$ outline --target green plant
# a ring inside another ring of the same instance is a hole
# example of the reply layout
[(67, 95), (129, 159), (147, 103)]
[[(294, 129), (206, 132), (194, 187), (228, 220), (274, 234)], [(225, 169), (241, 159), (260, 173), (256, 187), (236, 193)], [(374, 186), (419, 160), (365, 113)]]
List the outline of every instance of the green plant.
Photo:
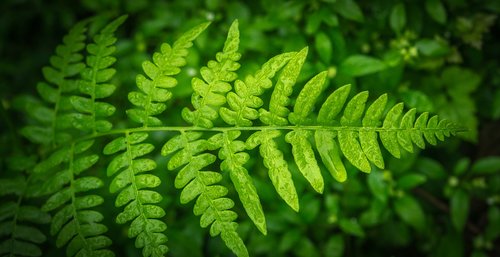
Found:
[[(323, 193), (325, 185), (322, 170), (327, 170), (338, 183), (347, 181), (346, 159), (356, 168), (366, 173), (386, 167), (382, 150), (399, 159), (404, 152), (415, 152), (414, 146), (424, 149), (427, 142), (435, 146), (439, 140), (464, 130), (452, 122), (424, 113), (417, 116), (416, 108), (403, 113), (403, 103), (388, 104), (388, 96), (384, 94), (367, 106), (368, 92), (364, 91), (349, 97), (352, 86), (346, 85), (325, 96), (323, 92), (328, 90), (329, 71), (320, 72), (302, 86), (297, 82), (308, 52), (307, 47), (297, 52), (286, 52), (272, 57), (251, 74), (243, 78), (237, 74), (240, 64), (238, 21), (232, 22), (222, 51), (199, 70), (201, 77), (194, 77), (191, 82), (193, 92), (190, 105), (181, 109), (183, 123), (171, 120), (165, 111), (172, 106), (174, 87), (179, 87), (177, 79), (193, 41), (208, 27), (209, 23), (200, 24), (183, 34), (171, 45), (164, 43), (149, 61), (141, 63), (144, 73), (136, 76), (137, 89), (128, 91), (128, 99), (134, 106), (126, 111), (127, 119), (112, 119), (115, 112), (124, 112), (112, 96), (117, 87), (113, 82), (115, 57), (115, 31), (127, 19), (124, 15), (89, 35), (94, 43), (87, 43), (87, 27), (99, 25), (100, 19), (87, 19), (74, 26), (43, 70), (45, 81), (36, 86), (42, 101), (29, 97), (18, 98), (16, 105), (25, 110), (30, 123), (19, 131), (36, 146), (36, 151), (28, 153), (14, 153), (7, 159), (9, 168), (1, 182), (0, 195), (5, 197), (0, 210), (0, 236), (6, 240), (0, 245), (0, 254), (28, 256), (42, 255), (38, 245), (46, 240), (41, 228), (32, 224), (51, 221), (50, 234), (56, 237), (56, 247), (66, 247), (67, 256), (112, 256), (111, 244), (114, 239), (106, 235), (109, 224), (99, 207), (108, 200), (99, 189), (106, 185), (111, 193), (115, 194), (116, 224), (128, 224), (127, 236), (135, 239), (135, 248), (142, 248), (142, 256), (164, 256), (167, 252), (166, 222), (163, 218), (168, 212), (162, 202), (164, 195), (157, 192), (160, 185), (167, 187), (172, 183), (160, 178), (165, 171), (157, 167), (167, 163), (168, 170), (179, 170), (172, 185), (181, 190), (180, 203), (186, 204), (196, 199), (193, 211), (200, 219), (200, 227), (210, 227), (210, 236), (219, 236), (237, 256), (248, 256), (247, 248), (238, 233), (234, 198), (230, 191), (233, 187), (246, 213), (261, 233), (267, 234), (266, 219), (260, 198), (249, 171), (250, 154), (260, 155), (276, 193), (294, 210), (299, 212), (299, 196), (290, 169), (297, 169), (316, 192)], [(384, 69), (376, 61), (363, 56), (354, 56), (345, 61), (341, 70), (354, 72), (352, 76), (360, 76)], [(412, 197), (403, 197), (394, 203), (403, 220), (414, 221), (408, 210), (419, 210)], [(339, 225), (349, 233), (363, 235), (356, 223), (345, 219)], [(153, 150), (162, 144), (161, 157)], [(373, 63), (367, 66), (359, 65), (367, 61)], [(463, 227), (464, 220), (454, 222)], [(103, 175), (105, 166), (109, 180)], [(290, 166), (288, 155), (294, 159)]]

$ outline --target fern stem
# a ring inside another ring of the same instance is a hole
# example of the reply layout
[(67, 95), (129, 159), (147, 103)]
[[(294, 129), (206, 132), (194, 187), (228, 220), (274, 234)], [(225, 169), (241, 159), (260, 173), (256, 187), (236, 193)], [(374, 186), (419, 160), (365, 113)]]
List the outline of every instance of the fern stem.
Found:
[[(320, 131), (322, 130), (339, 132), (337, 131), (367, 131), (384, 132), (391, 131), (395, 132), (400, 131), (409, 131), (407, 130), (426, 132), (442, 131), (445, 129), (437, 128), (393, 128), (371, 127), (357, 127), (335, 126), (330, 126), (326, 125), (322, 126), (294, 126), (290, 125), (288, 126), (263, 126), (241, 127), (217, 127), (207, 128), (191, 126), (193, 127), (173, 126), (151, 127), (141, 127), (125, 129), (114, 129), (104, 132), (92, 134), (75, 139), (70, 143), (74, 144), (75, 143), (111, 135), (124, 134), (128, 135), (137, 132), (170, 132), (174, 131), (181, 132), (195, 131), (204, 132), (218, 132), (241, 131), (252, 131), (275, 130), (290, 130), (288, 131), (299, 130)], [(457, 133), (469, 131), (468, 129), (460, 127), (451, 129), (450, 130)]]
[[(396, 131), (426, 131), (430, 132), (437, 131), (444, 131), (440, 128), (393, 128), (371, 127), (358, 127), (336, 126), (328, 126), (263, 126), (241, 127), (216, 127), (208, 128), (189, 126), (191, 127), (175, 126), (149, 127), (141, 127), (125, 129), (115, 129), (105, 132), (80, 138), (76, 141), (83, 141), (95, 138), (111, 135), (139, 132), (169, 132), (173, 131), (182, 132), (192, 131), (207, 132), (218, 132), (241, 131), (252, 131), (275, 130), (303, 130), (318, 131), (322, 130), (333, 131), (373, 131), (377, 132)], [(464, 128), (451, 129), (454, 132), (467, 132), (468, 130)]]

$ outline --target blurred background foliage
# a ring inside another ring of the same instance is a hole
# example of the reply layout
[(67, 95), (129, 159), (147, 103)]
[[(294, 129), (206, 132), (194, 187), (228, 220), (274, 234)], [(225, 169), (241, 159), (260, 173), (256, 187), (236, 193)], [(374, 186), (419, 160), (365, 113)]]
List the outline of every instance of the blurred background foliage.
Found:
[[(300, 176), (296, 176), (302, 212), (295, 213), (280, 201), (267, 179), (267, 172), (260, 161), (254, 161), (250, 170), (262, 199), (268, 222), (268, 236), (262, 236), (246, 217), (241, 206), (236, 206), (241, 217), (240, 230), (252, 256), (362, 256), (366, 257), (385, 256), (500, 256), (500, 21), (500, 1), (488, 0), (375, 0), (371, 1), (349, 0), (267, 0), (245, 1), (215, 0), (164, 1), (156, 0), (89, 0), (73, 1), (51, 0), (2, 0), (0, 4), (0, 87), (2, 119), (0, 129), (1, 156), (9, 156), (11, 143), (23, 144), (15, 132), (27, 119), (17, 113), (16, 98), (35, 94), (35, 84), (42, 79), (41, 68), (46, 65), (55, 48), (69, 28), (79, 20), (94, 15), (112, 17), (129, 13), (129, 18), (118, 33), (116, 75), (114, 79), (119, 88), (113, 97), (123, 110), (130, 107), (126, 95), (135, 85), (135, 75), (141, 72), (141, 63), (149, 58), (162, 42), (172, 42), (180, 33), (206, 20), (212, 21), (211, 28), (197, 39), (188, 57), (188, 64), (181, 74), (169, 118), (170, 124), (182, 124), (179, 107), (189, 105), (190, 80), (207, 61), (222, 47), (228, 27), (234, 19), (239, 19), (241, 34), (242, 76), (256, 70), (264, 61), (278, 53), (297, 50), (309, 45), (309, 55), (301, 76), (301, 82), (324, 69), (329, 72), (329, 92), (346, 83), (352, 83), (356, 91), (369, 90), (372, 98), (387, 92), (393, 101), (403, 101), (407, 107), (434, 113), (462, 124), (470, 131), (435, 147), (394, 159), (386, 153), (388, 163), (385, 170), (376, 170), (367, 176), (349, 166), (349, 179), (343, 185), (330, 178), (323, 196), (316, 196)], [(174, 174), (163, 174), (162, 193), (166, 197), (169, 244), (171, 256), (225, 256), (230, 254), (219, 239), (208, 240), (208, 232), (200, 228), (190, 208), (179, 206), (178, 193), (170, 184)], [(137, 252), (124, 235), (116, 238), (113, 245), (122, 256), (134, 256)], [(128, 125), (123, 111), (115, 114), (116, 127)], [(110, 233), (123, 234), (123, 230), (115, 229)], [(46, 252), (54, 257), (58, 250)], [(7, 165), (2, 157), (1, 168)]]

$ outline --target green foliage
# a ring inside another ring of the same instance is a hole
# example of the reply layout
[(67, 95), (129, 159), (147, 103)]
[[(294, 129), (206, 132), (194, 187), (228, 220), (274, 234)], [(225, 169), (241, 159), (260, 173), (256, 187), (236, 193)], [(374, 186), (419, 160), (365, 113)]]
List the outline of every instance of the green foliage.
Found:
[(136, 122), (141, 123), (146, 127), (151, 126), (159, 126), (163, 122), (154, 116), (162, 113), (166, 108), (165, 102), (172, 98), (172, 93), (167, 89), (177, 86), (177, 80), (172, 76), (180, 73), (180, 68), (186, 64), (185, 57), (187, 54), (187, 48), (192, 47), (192, 42), (201, 32), (205, 30), (209, 23), (204, 23), (187, 32), (181, 37), (171, 46), (167, 43), (161, 44), (161, 52), (156, 52), (153, 56), (153, 62), (149, 61), (143, 62), (142, 66), (145, 73), (149, 78), (142, 75), (137, 75), (136, 83), (140, 91), (133, 91), (129, 93), (128, 98), (130, 102), (139, 108), (127, 110), (127, 113), (132, 120)]
[(405, 26), (406, 22), (406, 16), (405, 5), (402, 3), (395, 5), (392, 9), (390, 17), (390, 25), (394, 32), (399, 33), (400, 33)]
[(76, 79), (79, 74), (85, 67), (83, 60), (83, 56), (80, 52), (85, 48), (85, 34), (87, 21), (81, 21), (73, 27), (67, 35), (63, 39), (63, 44), (56, 47), (56, 54), (50, 58), (51, 66), (44, 67), (42, 70), (46, 82), (41, 82), (36, 86), (41, 98), (51, 107), (48, 107), (38, 103), (25, 108), (37, 110), (36, 112), (31, 112), (33, 117), (40, 125), (25, 126), (21, 131), (24, 136), (35, 142), (47, 145), (58, 145), (71, 139), (71, 134), (62, 131), (72, 128), (71, 121), (73, 117), (72, 106), (70, 99), (71, 94), (78, 91), (78, 80)]
[[(495, 4), (466, 8), (466, 1), (375, 1), (368, 3), (352, 0), (297, 1), (289, 0), (245, 2), (241, 1), (102, 1), (86, 0), (79, 4), (83, 11), (67, 12), (65, 28), (86, 11), (106, 14), (75, 23), (40, 74), (36, 97), (29, 93), (29, 75), (2, 88), (0, 139), (2, 156), (0, 163), (0, 256), (136, 256), (140, 250), (143, 256), (271, 256), (375, 256), (398, 255), (441, 256), (496, 256), (500, 222), (498, 161), (494, 134), (498, 109), (498, 66), (492, 46), (495, 18), (500, 9)], [(108, 13), (130, 13), (131, 21), (125, 23), (126, 15), (109, 21)], [(438, 142), (455, 135), (468, 143), (451, 138), (445, 145)], [(7, 55), (2, 67), (12, 66)], [(3, 21), (13, 20), (13, 15), (3, 15)], [(12, 35), (0, 26), (1, 35)], [(61, 3), (62, 11), (73, 8)], [(183, 205), (191, 205), (194, 216)]]
[[(1, 179), (0, 183), (2, 186), (0, 190), (0, 196), (6, 199), (7, 196), (13, 196), (12, 200), (6, 200), (1, 202), (0, 209), (0, 236), (2, 243), (0, 243), (0, 255), (5, 256), (42, 256), (42, 251), (39, 245), (46, 241), (46, 236), (39, 226), (43, 224), (49, 223), (51, 218), (49, 214), (41, 210), (39, 206), (33, 205), (28, 203), (28, 199), (34, 197), (33, 191), (37, 189), (33, 182), (33, 176), (27, 177), (19, 175), (15, 177)], [(28, 161), (27, 158), (21, 161)]]
[(71, 97), (70, 101), (74, 108), (78, 113), (73, 120), (73, 126), (78, 129), (86, 132), (90, 131), (94, 134), (111, 130), (112, 125), (109, 121), (100, 118), (106, 118), (112, 115), (115, 111), (115, 107), (109, 103), (96, 101), (100, 99), (108, 97), (115, 91), (115, 85), (107, 83), (117, 71), (109, 67), (116, 62), (116, 58), (110, 55), (116, 51), (114, 44), (117, 41), (113, 34), (118, 27), (126, 20), (126, 15), (121, 17), (108, 24), (96, 35), (93, 38), (94, 43), (88, 44), (86, 48), (88, 54), (86, 58), (86, 63), (87, 67), (80, 72), (81, 78), (78, 83), (78, 87), (81, 94), (87, 95), (87, 97), (76, 95)]
[(440, 0), (428, 0), (425, 2), (425, 6), (426, 10), (432, 19), (441, 24), (445, 24), (446, 22), (447, 16), (446, 11), (443, 4)]
[(136, 237), (135, 246), (138, 248), (143, 248), (143, 256), (163, 256), (168, 250), (166, 244), (167, 238), (163, 233), (166, 229), (167, 225), (159, 219), (165, 215), (165, 211), (157, 205), (163, 198), (159, 193), (147, 189), (158, 187), (162, 181), (157, 176), (145, 173), (156, 168), (156, 164), (153, 160), (146, 158), (139, 158), (149, 153), (154, 150), (154, 146), (147, 143), (143, 143), (148, 137), (148, 133), (130, 133), (126, 132), (124, 137), (120, 137), (107, 144), (103, 149), (103, 153), (108, 155), (122, 152), (114, 157), (107, 167), (107, 176), (115, 176), (108, 187), (111, 193), (118, 193), (115, 202), (115, 207), (120, 207), (125, 206), (123, 211), (116, 216), (116, 223), (121, 224), (131, 222), (128, 232), (128, 237), (132, 238)]
[(56, 236), (56, 247), (66, 246), (66, 256), (115, 256), (108, 248), (111, 244), (111, 239), (103, 234), (107, 231), (107, 227), (101, 223), (104, 218), (101, 212), (91, 209), (104, 203), (104, 198), (94, 194), (87, 194), (87, 192), (101, 187), (105, 184), (100, 178), (93, 176), (77, 176), (91, 168), (99, 159), (99, 155), (86, 153), (95, 141), (81, 141), (62, 148), (53, 153), (48, 159), (42, 162), (35, 168), (35, 172), (45, 174), (53, 173), (50, 178), (46, 180), (44, 184), (50, 196), (40, 210), (45, 212), (56, 211), (51, 221), (50, 234)]

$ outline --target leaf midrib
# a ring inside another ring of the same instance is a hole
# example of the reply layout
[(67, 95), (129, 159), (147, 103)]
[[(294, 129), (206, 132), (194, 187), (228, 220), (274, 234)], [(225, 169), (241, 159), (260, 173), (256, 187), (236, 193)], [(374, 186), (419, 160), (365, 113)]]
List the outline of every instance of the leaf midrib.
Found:
[[(189, 131), (208, 132), (218, 132), (241, 131), (252, 131), (275, 130), (286, 130), (290, 131), (297, 130), (324, 131), (349, 131), (366, 132), (373, 131), (377, 132), (420, 131), (421, 133), (430, 132), (435, 133), (440, 131), (454, 133), (467, 132), (469, 129), (458, 127), (460, 128), (392, 128), (374, 127), (340, 126), (318, 125), (298, 125), (276, 126), (267, 126), (252, 126), (240, 127), (236, 126), (230, 127), (218, 127), (206, 128), (194, 126), (169, 126), (147, 127), (126, 128), (120, 129), (113, 129), (106, 132), (100, 132), (81, 137), (67, 143), (66, 145), (112, 135), (127, 134), (139, 132), (185, 132)], [(59, 148), (64, 146), (62, 144)]]

